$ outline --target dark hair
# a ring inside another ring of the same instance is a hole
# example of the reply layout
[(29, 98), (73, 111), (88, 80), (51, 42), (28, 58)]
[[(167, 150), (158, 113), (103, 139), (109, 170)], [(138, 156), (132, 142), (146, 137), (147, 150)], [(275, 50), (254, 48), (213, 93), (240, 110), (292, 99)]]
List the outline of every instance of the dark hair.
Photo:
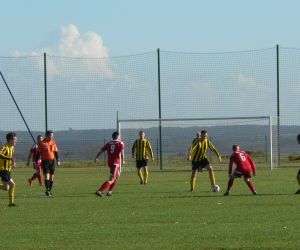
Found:
[(236, 151), (239, 146), (240, 145), (235, 144), (237, 145), (233, 145), (232, 148), (233, 151)]
[(53, 130), (49, 130), (47, 131), (46, 132), (46, 136), (50, 136), (50, 134), (54, 133)]
[(114, 140), (118, 138), (119, 134), (120, 133), (116, 131), (112, 133), (112, 139), (114, 139)]
[(300, 134), (297, 135), (297, 140), (300, 140)]
[(8, 140), (14, 139), (12, 138), (16, 137), (16, 133), (14, 132), (10, 132), (6, 135), (6, 139), (8, 143), (10, 141)]
[(208, 132), (206, 130), (202, 130), (201, 133), (202, 134), (206, 134)]
[(37, 140), (43, 137), (42, 135), (38, 135), (37, 138)]

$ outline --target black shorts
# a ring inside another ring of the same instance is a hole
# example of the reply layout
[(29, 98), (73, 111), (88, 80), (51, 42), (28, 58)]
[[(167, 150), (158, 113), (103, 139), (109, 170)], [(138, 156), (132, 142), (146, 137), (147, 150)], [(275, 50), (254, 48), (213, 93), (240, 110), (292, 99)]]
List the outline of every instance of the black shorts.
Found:
[(5, 170), (1, 170), (0, 173), (0, 175), (2, 182), (9, 182), (11, 179), (11, 174), (10, 172)]
[(136, 168), (139, 168), (137, 169), (147, 166), (148, 162), (148, 160), (136, 160)]
[(53, 175), (55, 171), (55, 163), (54, 165), (55, 161), (54, 160), (46, 161), (42, 160), (41, 164), (42, 164), (43, 172), (44, 174), (51, 173), (49, 174)]
[(192, 161), (192, 170), (198, 170), (204, 168), (208, 165), (210, 164), (210, 163), (207, 158), (205, 158), (199, 161)]

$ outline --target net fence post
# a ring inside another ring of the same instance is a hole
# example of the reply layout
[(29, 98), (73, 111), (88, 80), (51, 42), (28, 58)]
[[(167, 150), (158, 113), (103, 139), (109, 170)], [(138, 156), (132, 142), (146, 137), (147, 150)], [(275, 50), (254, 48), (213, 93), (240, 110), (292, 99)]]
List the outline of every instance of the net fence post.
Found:
[(161, 86), (160, 69), (160, 50), (158, 47), (157, 51), (158, 69), (158, 98), (159, 116), (159, 144), (160, 162), (160, 170), (164, 169), (163, 168), (162, 159), (162, 131), (161, 118), (162, 120), (161, 113)]
[[(273, 148), (272, 143), (273, 139), (272, 136), (273, 138), (272, 131), (272, 118), (273, 117), (269, 116), (269, 133), (270, 141), (269, 139), (270, 149), (270, 166), (272, 171), (273, 169)], [(279, 165), (279, 162), (278, 163)]]
[(281, 159), (280, 154), (280, 88), (279, 90), (280, 85), (280, 81), (279, 76), (280, 78), (279, 71), (279, 46), (277, 43), (276, 48), (276, 69), (277, 75), (276, 73), (277, 87), (277, 136), (278, 144), (277, 142), (278, 150), (277, 148), (278, 156), (278, 167), (280, 167), (280, 163)]
[(44, 102), (45, 108), (44, 106), (45, 110), (45, 132), (48, 131), (48, 108), (47, 91), (47, 64), (46, 53), (44, 53)]

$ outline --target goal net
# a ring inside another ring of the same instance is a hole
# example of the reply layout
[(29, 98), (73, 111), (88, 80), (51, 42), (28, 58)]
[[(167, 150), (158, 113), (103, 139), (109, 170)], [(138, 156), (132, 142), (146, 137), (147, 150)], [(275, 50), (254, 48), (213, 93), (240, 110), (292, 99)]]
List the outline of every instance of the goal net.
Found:
[(187, 159), (187, 153), (190, 146), (197, 133), (202, 130), (206, 130), (210, 139), (222, 156), (222, 163), (219, 163), (214, 153), (208, 150), (207, 155), (212, 164), (215, 165), (215, 169), (227, 169), (228, 164), (228, 160), (232, 152), (232, 145), (236, 144), (240, 145), (241, 150), (247, 151), (255, 161), (257, 167), (269, 167), (272, 169), (278, 166), (278, 161), (276, 131), (277, 127), (272, 125), (272, 120), (270, 116), (262, 116), (258, 117), (236, 117), (214, 118), (158, 119), (117, 119), (118, 130), (125, 145), (125, 152), (126, 166), (130, 168), (135, 166), (135, 161), (131, 156), (131, 149), (135, 140), (139, 138), (139, 131), (144, 130), (146, 138), (150, 140), (155, 157), (153, 164), (149, 160), (149, 165), (152, 169), (177, 170), (190, 170), (190, 163)]

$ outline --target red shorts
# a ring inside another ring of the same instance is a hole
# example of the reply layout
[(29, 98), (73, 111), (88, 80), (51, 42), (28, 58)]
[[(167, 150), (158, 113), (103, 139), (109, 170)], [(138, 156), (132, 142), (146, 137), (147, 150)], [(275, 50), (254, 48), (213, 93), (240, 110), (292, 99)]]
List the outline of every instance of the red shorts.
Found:
[(110, 170), (110, 174), (116, 177), (118, 177), (120, 174), (120, 165), (118, 164), (114, 164), (116, 163), (109, 165)]
[(33, 163), (33, 167), (35, 170), (40, 169), (38, 170), (42, 170), (42, 166), (41, 161), (38, 161), (38, 163)]
[(243, 170), (235, 170), (233, 174), (234, 177), (238, 177), (239, 178), (243, 176), (249, 178), (251, 178), (251, 174), (252, 175), (251, 171)]

